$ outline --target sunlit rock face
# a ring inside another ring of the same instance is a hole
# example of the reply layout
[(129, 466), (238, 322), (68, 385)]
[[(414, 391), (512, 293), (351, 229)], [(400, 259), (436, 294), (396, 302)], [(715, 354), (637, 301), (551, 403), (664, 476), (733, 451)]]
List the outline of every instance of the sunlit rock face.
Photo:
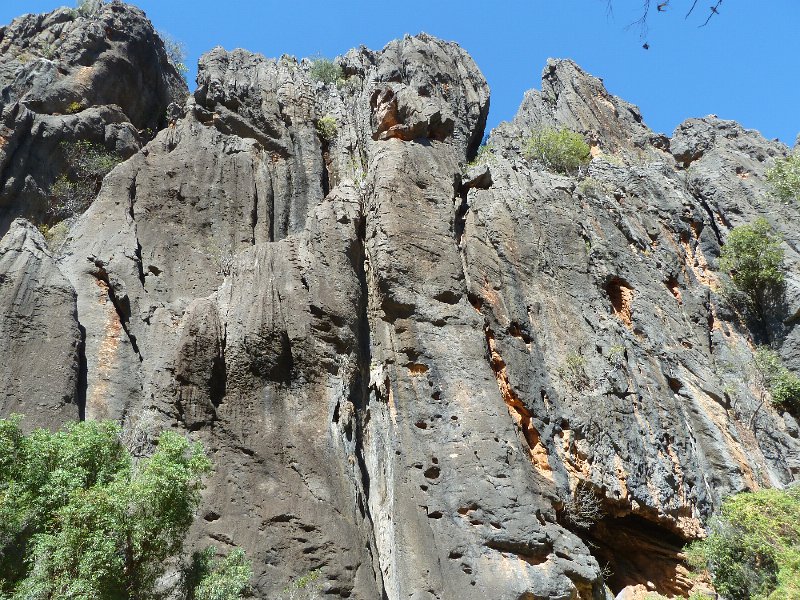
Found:
[[(215, 465), (191, 537), (192, 545), (242, 546), (254, 563), (256, 596), (271, 597), (297, 576), (319, 569), (322, 588), (330, 597), (406, 599), (598, 599), (649, 592), (682, 593), (692, 588), (679, 549), (702, 532), (703, 521), (729, 492), (786, 484), (800, 477), (798, 428), (794, 418), (773, 408), (749, 377), (754, 343), (772, 343), (792, 369), (798, 363), (796, 211), (769, 198), (763, 171), (788, 149), (730, 121), (690, 119), (671, 138), (649, 131), (640, 113), (570, 61), (549, 61), (539, 91), (528, 92), (515, 119), (492, 131), (479, 165), (469, 167), (484, 134), (490, 92), (480, 70), (459, 46), (423, 34), (391, 42), (382, 51), (354, 50), (337, 59), (343, 77), (329, 84), (312, 79), (308, 62), (215, 48), (200, 59), (197, 90), (184, 102), (185, 91), (141, 11), (115, 1), (93, 16), (72, 18), (63, 11), (19, 20), (0, 31), (3, 130), (1, 211), (8, 231), (0, 244), (1, 415), (24, 412), (27, 426), (56, 426), (75, 418), (117, 419), (145, 453), (160, 431), (173, 427), (204, 443)], [(751, 329), (721, 296), (718, 256), (731, 227), (765, 216), (786, 239), (787, 290), (765, 325)], [(63, 166), (56, 157), (48, 169), (16, 156), (57, 156), (61, 139), (101, 141), (127, 158), (107, 176), (91, 208), (71, 223), (62, 241), (48, 243), (29, 221), (46, 214), (47, 188)], [(556, 174), (524, 156), (527, 137), (541, 128), (571, 129), (590, 141), (592, 161), (573, 176)], [(22, 64), (10, 48), (42, 47), (46, 40), (57, 54)], [(147, 82), (152, 93), (143, 98), (109, 79)], [(67, 100), (86, 107), (66, 115)], [(336, 122), (332, 135), (319, 124)]]
[(85, 11), (62, 8), (47, 14), (25, 14), (0, 29), (0, 235), (5, 234), (14, 218), (23, 217), (40, 223), (49, 221), (48, 206), (51, 185), (65, 169), (73, 143), (82, 139), (128, 159), (167, 122), (167, 108), (172, 103), (184, 104), (188, 91), (185, 82), (167, 57), (164, 45), (142, 10), (115, 0), (107, 4), (88, 2)]

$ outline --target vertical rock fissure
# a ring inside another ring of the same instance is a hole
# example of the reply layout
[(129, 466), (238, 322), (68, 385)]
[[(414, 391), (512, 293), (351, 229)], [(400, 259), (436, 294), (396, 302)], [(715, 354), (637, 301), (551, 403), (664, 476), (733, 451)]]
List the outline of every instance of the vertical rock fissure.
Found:
[[(138, 346), (135, 335), (129, 330), (129, 317), (130, 309), (125, 308), (122, 301), (115, 292), (111, 284), (107, 273), (103, 267), (99, 267), (101, 272), (95, 274), (96, 278), (104, 283), (107, 289), (108, 297), (112, 304), (118, 317), (120, 324), (140, 362), (143, 362), (143, 357)], [(124, 301), (127, 302), (127, 296)]]
[(321, 145), (322, 159), (321, 181), (322, 195), (324, 199), (330, 193), (330, 187), (331, 181), (329, 163), (330, 161), (329, 142), (322, 139)]
[[(462, 186), (457, 186), (455, 201), (460, 201), (456, 209), (453, 226), (453, 231), (456, 244), (462, 256), (462, 263), (464, 264), (462, 248), (462, 240), (466, 223), (466, 216), (469, 209), (468, 200), (468, 194), (469, 188), (466, 189)], [(464, 269), (466, 274), (466, 265)]]
[(473, 160), (477, 154), (481, 145), (485, 140), (485, 131), (490, 109), (490, 98), (487, 97), (485, 104), (481, 108), (480, 113), (476, 122), (466, 150), (466, 156), (468, 161)]
[(138, 277), (141, 283), (143, 290), (147, 293), (145, 275), (143, 267), (142, 247), (137, 234), (136, 241), (135, 258), (137, 266)]
[(86, 353), (86, 328), (78, 321), (78, 327), (80, 335), (80, 339), (77, 347), (78, 367), (78, 373), (76, 387), (76, 394), (75, 398), (78, 409), (78, 415), (79, 421), (85, 421), (86, 415), (86, 404), (88, 384), (88, 367)]
[(212, 362), (212, 369), (210, 381), (210, 400), (214, 408), (216, 417), (216, 410), (222, 402), (227, 392), (227, 368), (225, 355), (227, 340), (227, 322), (223, 326), (222, 335), (219, 344), (218, 352)]
[(453, 219), (453, 233), (454, 239), (461, 263), (463, 277), (467, 296), (469, 297), (470, 281), (466, 255), (464, 251), (463, 238), (466, 225), (466, 217), (469, 210), (468, 198), (469, 188), (463, 186), (461, 180), (457, 179), (454, 185), (455, 190), (454, 199), (455, 211)]
[(714, 232), (718, 244), (723, 245), (723, 239), (715, 218), (714, 213), (705, 199), (700, 195), (695, 193), (690, 190), (690, 194), (697, 200), (708, 216), (710, 226)]
[(135, 259), (138, 277), (144, 291), (147, 292), (146, 287), (146, 282), (143, 264), (142, 247), (138, 237), (138, 231), (135, 214), (134, 205), (135, 207), (137, 184), (136, 178), (134, 176), (128, 189), (129, 203), (128, 210), (130, 218), (132, 222), (136, 244), (135, 253)]
[(258, 207), (259, 203), (258, 190), (258, 185), (254, 182), (253, 195), (253, 201), (250, 216), (251, 244), (255, 245), (256, 241), (256, 229), (258, 221)]
[(119, 319), (121, 325), (127, 337), (131, 344), (132, 348), (138, 357), (140, 362), (143, 362), (143, 357), (138, 346), (135, 335), (132, 334), (129, 328), (129, 323), (128, 318), (121, 305), (120, 301), (114, 292), (112, 287), (108, 284), (108, 296), (114, 307)]
[[(381, 600), (388, 600), (383, 578), (383, 572), (376, 536), (375, 523), (369, 506), (371, 478), (364, 454), (364, 427), (368, 418), (367, 412), (370, 396), (371, 332), (368, 311), (370, 292), (365, 266), (366, 254), (366, 214), (363, 193), (359, 210), (359, 220), (357, 224), (357, 235), (358, 243), (354, 246), (355, 251), (351, 257), (359, 283), (358, 320), (358, 349), (359, 379), (353, 388), (351, 396), (356, 416), (355, 420), (354, 451), (356, 461), (361, 477), (361, 491), (364, 497), (360, 504), (367, 527), (368, 542), (366, 547), (372, 559), (372, 564), (375, 581), (381, 593)], [(356, 488), (357, 495), (361, 492)]]

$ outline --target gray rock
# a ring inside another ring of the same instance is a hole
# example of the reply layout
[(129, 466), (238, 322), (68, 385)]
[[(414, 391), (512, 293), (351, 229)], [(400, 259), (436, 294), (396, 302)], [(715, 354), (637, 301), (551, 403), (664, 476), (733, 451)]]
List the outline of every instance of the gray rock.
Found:
[(605, 88), (601, 79), (590, 76), (572, 61), (549, 59), (542, 75), (541, 91), (531, 90), (526, 93), (516, 116), (510, 123), (503, 123), (492, 133), (493, 143), (499, 147), (518, 147), (532, 129), (549, 128), (565, 128), (583, 134), (593, 149), (593, 154), (604, 152), (633, 158), (654, 153), (654, 149), (669, 150), (669, 140), (666, 136), (655, 134), (644, 124), (640, 110), (635, 106), (609, 93)]
[(79, 392), (83, 341), (81, 329), (76, 318), (76, 293), (56, 265), (43, 237), (30, 223), (20, 219), (15, 221), (9, 231), (0, 241), (0, 355), (0, 418), (6, 418), (15, 413), (24, 415), (23, 427), (28, 430), (38, 427), (56, 428), (82, 416), (82, 399)]
[[(675, 576), (675, 553), (681, 542), (698, 534), (702, 522), (725, 495), (758, 486), (784, 485), (798, 478), (798, 451), (792, 419), (763, 404), (747, 383), (752, 371), (752, 336), (721, 298), (716, 258), (729, 228), (764, 214), (791, 239), (793, 210), (777, 210), (762, 182), (769, 157), (782, 155), (786, 149), (730, 122), (692, 121), (679, 127), (671, 146), (679, 162), (693, 161), (687, 174), (657, 147), (631, 152), (648, 134), (635, 109), (620, 111), (621, 101), (595, 90), (587, 98), (562, 91), (594, 89), (598, 81), (558, 62), (547, 69), (542, 89), (562, 90), (549, 104), (534, 92), (529, 95), (514, 123), (497, 128), (488, 143), (496, 148), (491, 189), (468, 191), (463, 239), (467, 279), (472, 302), (484, 315), (516, 397), (528, 411), (548, 472), (557, 486), (572, 493), (586, 485), (601, 496), (608, 517), (588, 534), (598, 560), (612, 565), (611, 589), (652, 580), (662, 592), (687, 590), (691, 583)], [(605, 152), (595, 155), (583, 181), (567, 180), (525, 162), (508, 136), (526, 122), (589, 131), (616, 131), (599, 142)], [(664, 538), (677, 537), (663, 559), (639, 565), (634, 556), (647, 546), (645, 530), (656, 525)], [(777, 314), (771, 328), (772, 342), (781, 343), (789, 365), (794, 334), (792, 320)], [(796, 279), (797, 265), (791, 243), (786, 250), (790, 292)], [(636, 532), (629, 529), (633, 518), (639, 519)], [(734, 209), (740, 218), (723, 217)], [(553, 81), (560, 72), (568, 81)]]
[(0, 29), (0, 234), (5, 233), (14, 217), (23, 216), (42, 222), (48, 221), (49, 187), (65, 169), (65, 145), (84, 139), (127, 158), (160, 128), (166, 125), (165, 110), (172, 101), (183, 102), (187, 94), (186, 83), (168, 60), (163, 44), (142, 11), (116, 0), (107, 4), (99, 3), (85, 14), (64, 7), (47, 14), (27, 14)]
[[(691, 589), (679, 551), (727, 494), (757, 487), (783, 485), (800, 478), (798, 427), (793, 417), (763, 403), (744, 377), (752, 361), (752, 333), (721, 298), (716, 260), (731, 226), (766, 213), (794, 248), (793, 208), (778, 214), (762, 182), (765, 167), (787, 150), (733, 124), (711, 120), (689, 121), (669, 140), (648, 130), (637, 108), (616, 98), (570, 61), (549, 61), (541, 92), (529, 92), (515, 120), (492, 132), (490, 164), (466, 167), (482, 140), (489, 99), (487, 83), (465, 51), (424, 34), (392, 42), (379, 52), (361, 48), (337, 59), (345, 78), (331, 85), (311, 79), (309, 61), (273, 60), (242, 50), (214, 49), (200, 59), (197, 92), (184, 105), (170, 104), (164, 129), (106, 177), (96, 201), (73, 225), (55, 260), (31, 226), (17, 225), (2, 243), (26, 260), (0, 253), (3, 281), (25, 281), (28, 291), (20, 300), (0, 295), (2, 314), (52, 314), (63, 328), (85, 328), (85, 343), (78, 351), (55, 345), (42, 356), (64, 371), (60, 400), (84, 407), (87, 418), (117, 419), (145, 453), (160, 430), (176, 427), (204, 443), (217, 467), (208, 481), (190, 545), (242, 546), (254, 562), (256, 595), (269, 598), (293, 578), (319, 568), (327, 596), (362, 598), (608, 598), (639, 585), (678, 595)], [(574, 178), (551, 173), (521, 156), (525, 136), (539, 126), (577, 129), (595, 146), (591, 164)], [(793, 368), (797, 265), (790, 249), (786, 313), (774, 313), (768, 333)], [(96, 133), (114, 124), (136, 150), (135, 125), (126, 109), (94, 108)], [(46, 303), (54, 288), (72, 294), (69, 318)], [(9, 328), (22, 353), (36, 351), (36, 337)], [(576, 525), (579, 503), (596, 507), (595, 524)], [(16, 387), (4, 406), (36, 414)], [(3, 377), (20, 377), (15, 362)], [(32, 137), (31, 149), (51, 150)], [(336, 132), (317, 128), (323, 118)]]

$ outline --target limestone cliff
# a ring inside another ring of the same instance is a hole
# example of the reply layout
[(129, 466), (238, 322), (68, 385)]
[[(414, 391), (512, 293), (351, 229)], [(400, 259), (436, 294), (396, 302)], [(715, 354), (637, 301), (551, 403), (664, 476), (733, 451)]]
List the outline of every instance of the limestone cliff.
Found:
[[(798, 211), (769, 198), (763, 171), (788, 149), (736, 124), (711, 117), (687, 120), (670, 138), (649, 131), (639, 111), (568, 60), (547, 62), (540, 91), (528, 92), (516, 117), (491, 133), (484, 165), (469, 167), (483, 136), (489, 104), (489, 89), (478, 67), (459, 46), (423, 34), (391, 42), (380, 52), (360, 48), (338, 58), (344, 81), (328, 85), (310, 78), (308, 62), (215, 48), (200, 59), (197, 89), (190, 98), (142, 12), (115, 0), (90, 17), (61, 11), (21, 18), (1, 30), (0, 233), (8, 229), (0, 245), (0, 416), (23, 411), (28, 428), (82, 418), (119, 420), (145, 450), (161, 429), (176, 428), (205, 443), (215, 464), (193, 534), (195, 544), (241, 545), (254, 561), (257, 596), (267, 598), (296, 576), (319, 568), (327, 596), (372, 599), (602, 599), (636, 587), (683, 595), (691, 588), (679, 553), (726, 494), (762, 486), (781, 486), (800, 478), (800, 436), (795, 418), (760, 403), (760, 393), (746, 377), (755, 341), (774, 343), (791, 369), (800, 369)], [(720, 296), (717, 259), (730, 228), (764, 215), (784, 235), (789, 273), (785, 304), (765, 328), (751, 331)], [(117, 150), (127, 158), (107, 176), (93, 205), (73, 222), (63, 243), (48, 245), (33, 225), (45, 219), (48, 188), (61, 170), (59, 140), (89, 139)], [(540, 126), (567, 127), (591, 140), (593, 160), (581, 176), (556, 175), (522, 156), (525, 137)], [(575, 495), (598, 500), (603, 517), (589, 529), (576, 527), (568, 509)], [(320, 119), (335, 120), (335, 135), (320, 135)], [(72, 101), (82, 104), (78, 114), (64, 114)]]

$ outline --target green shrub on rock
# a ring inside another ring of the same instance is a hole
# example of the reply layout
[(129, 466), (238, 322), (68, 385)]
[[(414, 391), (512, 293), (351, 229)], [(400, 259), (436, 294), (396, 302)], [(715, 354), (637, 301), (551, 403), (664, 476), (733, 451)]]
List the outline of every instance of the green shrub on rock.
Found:
[(278, 600), (322, 600), (322, 592), (321, 587), (318, 582), (320, 572), (315, 570), (294, 580), (288, 587), (284, 589), (283, 593)]
[(777, 159), (773, 167), (769, 168), (766, 172), (766, 178), (776, 196), (785, 201), (795, 200), (800, 202), (800, 150), (795, 149), (795, 151), (785, 158)]
[(576, 172), (583, 166), (588, 164), (591, 158), (590, 149), (583, 136), (567, 129), (556, 130), (549, 128), (535, 130), (526, 142), (524, 154), (527, 159), (541, 162), (547, 168), (565, 174), (571, 174)]
[(62, 142), (60, 146), (66, 165), (66, 170), (58, 177), (49, 190), (51, 198), (48, 212), (56, 220), (68, 219), (83, 212), (87, 209), (98, 193), (103, 179), (122, 159), (117, 153), (106, 150), (103, 146), (84, 140), (73, 142)]
[(316, 130), (321, 139), (327, 142), (332, 141), (336, 136), (338, 128), (335, 118), (329, 115), (326, 115), (316, 121)]
[(686, 553), (689, 561), (696, 569), (708, 569), (712, 576), (715, 588), (721, 596), (730, 600), (783, 600), (800, 598), (800, 486), (795, 485), (784, 490), (766, 489), (732, 496), (724, 501), (720, 512), (710, 523), (708, 537), (689, 546)]
[(575, 391), (583, 391), (590, 388), (591, 382), (585, 370), (586, 361), (584, 357), (579, 354), (571, 351), (566, 357), (564, 363), (556, 370), (559, 377), (564, 383)]
[(343, 72), (341, 67), (330, 59), (322, 57), (316, 57), (312, 62), (309, 73), (310, 77), (315, 80), (328, 85), (336, 83), (343, 78)]
[(38, 225), (38, 229), (43, 236), (48, 246), (52, 250), (57, 250), (66, 239), (69, 233), (70, 226), (70, 222), (65, 220), (66, 221), (61, 221), (51, 226), (44, 223)]
[(222, 559), (215, 559), (216, 548), (209, 546), (202, 551), (194, 553), (192, 563), (186, 574), (186, 586), (188, 593), (187, 600), (238, 600), (249, 588), (248, 582), (252, 576), (252, 568), (244, 553), (241, 549), (235, 549)]
[(796, 411), (800, 411), (800, 378), (783, 365), (779, 355), (773, 350), (766, 348), (759, 348), (755, 354), (755, 365), (764, 385), (770, 392), (773, 404)]

